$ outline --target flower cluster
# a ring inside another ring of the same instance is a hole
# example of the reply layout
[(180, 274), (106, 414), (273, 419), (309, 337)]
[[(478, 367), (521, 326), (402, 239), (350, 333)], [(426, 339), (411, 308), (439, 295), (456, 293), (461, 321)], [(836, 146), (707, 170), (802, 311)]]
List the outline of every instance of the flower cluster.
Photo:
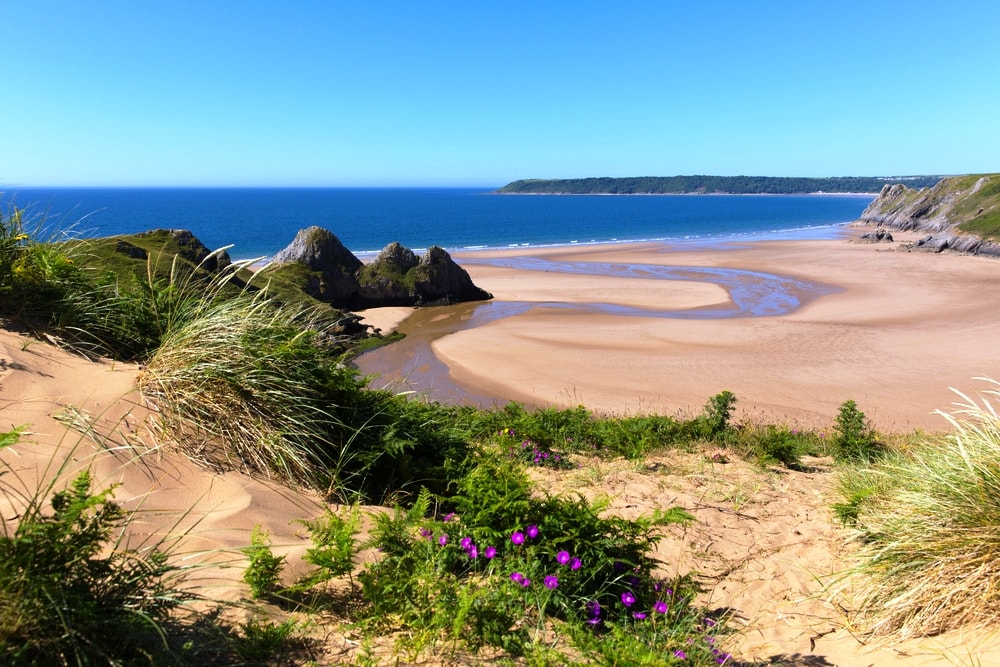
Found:
[[(518, 547), (525, 544), (526, 540), (534, 540), (539, 537), (540, 532), (537, 526), (532, 524), (527, 526), (524, 532), (517, 530), (512, 533), (510, 539), (511, 543)], [(578, 558), (573, 557), (564, 549), (557, 554), (556, 559), (559, 565), (567, 566), (574, 571), (582, 568), (582, 561)], [(526, 588), (531, 585), (531, 580), (521, 572), (515, 571), (510, 574), (510, 580)], [(553, 590), (557, 589), (559, 585), (558, 576), (551, 574), (544, 576), (543, 583), (546, 589)]]
[[(613, 561), (612, 589), (592, 589), (580, 596), (578, 571), (584, 570), (584, 560), (564, 548), (545, 558), (538, 558), (543, 533), (536, 523), (511, 531), (506, 553), (501, 554), (502, 547), (478, 545), (468, 534), (453, 543), (443, 524), (451, 521), (460, 524), (453, 513), (442, 518), (439, 530), (422, 527), (418, 530), (422, 538), (441, 547), (440, 553), (464, 551), (466, 567), (476, 570), (484, 569), (490, 575), (506, 571), (508, 580), (525, 591), (526, 595), (539, 595), (537, 612), (541, 618), (546, 615), (545, 606), (554, 604), (566, 609), (575, 608), (582, 611), (581, 621), (598, 633), (624, 622), (636, 623), (635, 630), (645, 629), (642, 636), (659, 637), (664, 628), (669, 629), (676, 621), (676, 616), (685, 614), (685, 598), (656, 580), (651, 580), (643, 567), (637, 565), (632, 569), (620, 560)], [(717, 664), (724, 665), (732, 662), (732, 656), (717, 647), (714, 632), (715, 620), (705, 618), (701, 628), (681, 648), (671, 647), (672, 657), (684, 661), (709, 652)]]
[[(561, 469), (569, 469), (574, 467), (572, 463), (562, 455), (554, 451), (541, 447), (528, 439), (524, 439), (519, 445), (515, 444), (509, 447), (508, 452), (509, 457), (531, 465)], [(514, 439), (516, 435), (514, 429), (506, 428), (499, 432), (499, 436)]]

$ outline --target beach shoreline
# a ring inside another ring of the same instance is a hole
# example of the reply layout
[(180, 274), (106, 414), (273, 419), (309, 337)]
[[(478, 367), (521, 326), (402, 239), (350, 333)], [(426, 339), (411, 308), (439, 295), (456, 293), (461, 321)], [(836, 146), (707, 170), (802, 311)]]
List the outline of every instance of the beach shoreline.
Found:
[[(1000, 281), (1000, 261), (978, 257), (911, 251), (906, 244), (919, 235), (896, 233), (892, 244), (855, 243), (868, 226), (848, 225), (840, 238), (817, 240), (727, 241), (708, 244), (645, 243), (481, 250), (453, 255), (478, 285), (493, 293), (492, 310), (519, 303), (515, 311), (484, 319), (471, 304), (395, 313), (380, 322), (374, 310), (363, 315), (386, 332), (398, 328), (408, 339), (379, 350), (380, 362), (366, 355), (358, 361), (363, 372), (375, 372), (391, 387), (416, 389), (437, 400), (455, 400), (455, 386), (467, 394), (465, 401), (572, 407), (578, 405), (605, 414), (698, 414), (709, 397), (727, 389), (737, 396), (738, 418), (822, 429), (833, 425), (840, 403), (853, 399), (881, 431), (948, 431), (949, 425), (935, 410), (949, 410), (957, 398), (952, 389), (976, 391), (976, 377), (1000, 375), (997, 349), (991, 345), (993, 290)], [(696, 311), (733, 301), (718, 285), (698, 280), (666, 281), (650, 277), (574, 274), (490, 265), (482, 260), (520, 258), (581, 265), (704, 267), (776, 275), (827, 289), (785, 314), (698, 319), (658, 316), (665, 309)], [(586, 304), (601, 302), (649, 309), (648, 316), (587, 309)], [(429, 324), (452, 318), (453, 322), (424, 336)]]

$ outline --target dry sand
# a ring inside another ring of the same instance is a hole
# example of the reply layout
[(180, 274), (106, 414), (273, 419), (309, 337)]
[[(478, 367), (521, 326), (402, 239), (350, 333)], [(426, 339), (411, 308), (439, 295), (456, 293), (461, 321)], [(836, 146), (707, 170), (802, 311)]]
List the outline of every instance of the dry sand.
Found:
[[(727, 389), (736, 395), (739, 418), (821, 428), (831, 427), (841, 403), (852, 398), (881, 431), (947, 430), (947, 422), (933, 411), (950, 409), (956, 397), (949, 387), (971, 392), (979, 388), (973, 377), (1000, 377), (1000, 329), (997, 319), (1000, 262), (991, 259), (910, 251), (902, 244), (861, 244), (843, 240), (774, 241), (689, 248), (659, 244), (637, 244), (509, 250), (455, 255), (477, 284), (494, 294), (493, 309), (505, 302), (536, 304), (528, 310), (473, 326), (475, 309), (467, 304), (452, 307), (454, 324), (421, 340), (430, 318), (439, 321), (447, 310), (417, 311), (408, 320), (388, 322), (434, 353), (422, 355), (403, 345), (380, 349), (381, 361), (362, 359), (363, 370), (380, 373), (383, 382), (409, 381), (434, 396), (448, 396), (446, 385), (454, 384), (480, 399), (566, 406), (582, 405), (605, 413), (697, 414), (709, 397)], [(780, 316), (692, 319), (617, 314), (565, 308), (558, 304), (598, 302), (660, 310), (695, 310), (730, 305), (729, 294), (717, 284), (608, 276), (588, 276), (478, 264), (486, 258), (520, 256), (557, 262), (659, 265), (737, 269), (770, 273), (805, 281), (835, 293), (800, 293), (802, 307)], [(385, 372), (402, 368), (403, 378)], [(419, 370), (430, 371), (431, 378), (419, 377)]]

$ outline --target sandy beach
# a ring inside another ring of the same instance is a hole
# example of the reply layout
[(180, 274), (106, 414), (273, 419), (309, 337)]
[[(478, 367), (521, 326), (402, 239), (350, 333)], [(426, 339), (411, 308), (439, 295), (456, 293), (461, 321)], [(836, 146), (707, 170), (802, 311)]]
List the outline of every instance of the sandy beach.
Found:
[[(1000, 340), (997, 336), (996, 290), (1000, 282), (1000, 262), (986, 258), (910, 251), (906, 244), (914, 235), (898, 234), (892, 244), (864, 244), (853, 241), (867, 228), (847, 228), (841, 239), (770, 241), (704, 246), (637, 244), (481, 251), (454, 255), (476, 283), (496, 296), (484, 311), (470, 304), (423, 310), (365, 314), (366, 321), (387, 330), (398, 327), (410, 340), (384, 348), (360, 364), (363, 370), (380, 374), (380, 381), (404, 388), (412, 386), (444, 401), (464, 393), (466, 400), (585, 407), (607, 413), (695, 414), (710, 396), (727, 389), (736, 395), (739, 418), (821, 428), (832, 425), (840, 404), (852, 398), (881, 431), (947, 430), (948, 424), (935, 410), (950, 410), (956, 398), (950, 387), (969, 392), (979, 389), (975, 377), (1000, 375)], [(693, 275), (681, 280), (617, 271), (632, 266), (741, 270), (750, 282), (756, 272), (781, 277), (798, 303), (783, 313), (758, 315), (735, 312), (733, 289)], [(604, 267), (592, 275), (561, 272), (568, 263), (572, 268)], [(488, 264), (518, 258), (513, 267)]]
[[(461, 382), (470, 392), (616, 411), (697, 411), (707, 396), (727, 388), (737, 394), (744, 416), (830, 423), (843, 399), (854, 398), (882, 428), (946, 430), (944, 418), (929, 413), (952, 404), (951, 385), (973, 393), (982, 388), (973, 375), (999, 375), (993, 303), (1000, 274), (1000, 262), (961, 256), (911, 253), (898, 245), (864, 245), (841, 241), (786, 241), (680, 251), (659, 245), (563, 248), (533, 251), (534, 259), (612, 264), (616, 274), (636, 265), (733, 268), (794, 278), (778, 280), (755, 274), (764, 284), (784, 286), (801, 305), (782, 315), (683, 319), (676, 312), (734, 312), (733, 281), (724, 289), (717, 281), (572, 274), (464, 263), (477, 282), (497, 295), (493, 311), (477, 316), (473, 305), (421, 310), (389, 309), (367, 313), (369, 323), (415, 332), (406, 341), (419, 341), (427, 331), (434, 364), (393, 344), (390, 357)], [(823, 587), (848, 565), (848, 533), (833, 521), (830, 506), (838, 499), (831, 462), (815, 459), (805, 471), (765, 471), (723, 454), (668, 452), (644, 462), (585, 460), (574, 474), (543, 474), (535, 481), (550, 491), (608, 500), (608, 511), (632, 518), (672, 506), (684, 507), (699, 519), (693, 528), (665, 535), (656, 555), (680, 571), (695, 569), (707, 576), (706, 606), (734, 609), (737, 633), (726, 648), (754, 664), (931, 667), (959, 664), (999, 664), (1000, 634), (990, 629), (870, 646), (850, 623), (850, 599), (828, 599)], [(260, 526), (269, 533), (275, 552), (288, 557), (288, 583), (306, 569), (301, 557), (309, 543), (298, 521), (319, 516), (327, 505), (319, 496), (233, 471), (219, 472), (200, 467), (160, 439), (154, 412), (136, 389), (137, 365), (82, 358), (48, 343), (0, 327), (0, 414), (4, 430), (24, 426), (21, 441), (0, 451), (6, 473), (0, 512), (12, 517), (35, 485), (59, 477), (59, 489), (81, 468), (92, 468), (99, 488), (118, 483), (115, 500), (141, 513), (129, 530), (134, 545), (153, 536), (172, 536), (185, 564), (200, 563), (188, 583), (213, 599), (239, 600), (248, 594), (241, 580), (251, 528)], [(356, 653), (359, 644), (337, 628), (325, 628), (323, 640), (329, 665)], [(480, 259), (526, 254), (520, 250), (475, 254)], [(374, 555), (363, 551), (357, 569)]]

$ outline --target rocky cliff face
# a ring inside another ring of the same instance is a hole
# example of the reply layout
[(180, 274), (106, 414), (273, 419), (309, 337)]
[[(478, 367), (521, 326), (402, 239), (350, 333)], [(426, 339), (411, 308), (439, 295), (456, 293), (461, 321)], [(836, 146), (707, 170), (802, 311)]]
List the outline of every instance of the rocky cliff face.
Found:
[(942, 179), (935, 187), (913, 190), (901, 184), (884, 186), (878, 197), (865, 209), (860, 218), (861, 222), (906, 231), (920, 231), (928, 233), (912, 245), (914, 249), (938, 252), (949, 250), (972, 254), (1000, 257), (1000, 244), (960, 228), (1000, 214), (1000, 198), (996, 195), (1000, 187), (1000, 174), (952, 177)]
[(298, 263), (310, 270), (306, 281), (302, 288), (308, 295), (339, 308), (343, 304), (351, 303), (358, 296), (359, 286), (355, 276), (364, 264), (346, 248), (333, 233), (316, 225), (299, 231), (288, 246), (275, 255), (274, 263)]
[(274, 257), (277, 264), (299, 263), (309, 269), (304, 290), (310, 295), (335, 307), (355, 310), (373, 307), (439, 305), (492, 298), (491, 294), (474, 285), (468, 273), (453, 261), (449, 254), (439, 247), (432, 247), (420, 259), (410, 250), (397, 243), (391, 243), (369, 264), (364, 264), (346, 249), (330, 231), (312, 227), (298, 233), (291, 244)]

